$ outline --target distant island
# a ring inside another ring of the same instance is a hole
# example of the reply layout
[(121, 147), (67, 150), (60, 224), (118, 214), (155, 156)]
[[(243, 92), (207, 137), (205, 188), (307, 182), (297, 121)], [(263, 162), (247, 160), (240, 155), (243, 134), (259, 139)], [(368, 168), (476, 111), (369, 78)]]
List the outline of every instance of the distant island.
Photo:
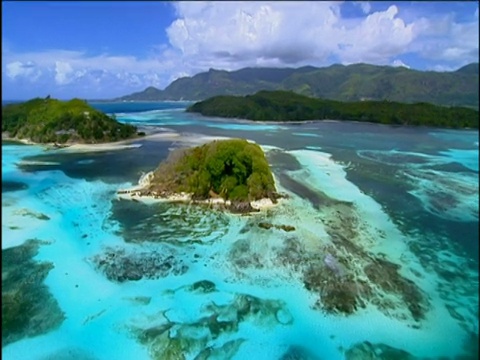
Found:
[(44, 144), (49, 143), (65, 144), (78, 143), (92, 144), (119, 141), (137, 136), (136, 127), (118, 122), (115, 118), (95, 109), (82, 100), (78, 99), (73, 99), (69, 101), (62, 101), (48, 97), (46, 98), (37, 98), (21, 103), (13, 103), (2, 106), (2, 138), (17, 139), (22, 139)]
[(245, 68), (233, 71), (211, 69), (191, 77), (183, 77), (174, 81), (163, 90), (153, 87), (149, 87), (142, 91), (114, 99), (116, 101), (156, 101), (177, 100), (200, 101), (214, 96), (223, 95), (241, 96), (254, 94), (262, 90), (280, 90), (291, 91), (306, 96), (340, 101), (383, 100), (407, 103), (424, 102), (440, 105), (479, 108), (479, 63), (472, 63), (453, 71), (444, 72), (415, 70), (404, 67), (380, 66), (365, 64), (354, 64), (346, 66), (337, 64), (321, 68), (310, 66), (295, 68)]
[(409, 104), (387, 101), (368, 101), (346, 102), (313, 98), (286, 91), (261, 91), (253, 95), (241, 96), (216, 96), (200, 102), (195, 103), (187, 108), (187, 112), (193, 112), (208, 116), (231, 118), (238, 118), (261, 121), (299, 121), (328, 119), (333, 120), (344, 120), (401, 125), (419, 125), (450, 128), (479, 128), (479, 114), (477, 110), (463, 107), (444, 107), (426, 103)]
[(139, 182), (139, 186), (128, 190), (120, 190), (117, 194), (136, 198), (147, 197), (172, 201), (186, 201), (207, 202), (228, 205), (231, 211), (240, 213), (253, 211), (252, 202), (261, 201), (274, 204), (280, 196), (276, 192), (274, 180), (269, 165), (261, 148), (257, 144), (251, 143), (244, 139), (231, 139), (229, 140), (216, 140), (201, 146), (173, 151), (164, 162), (160, 163), (157, 169), (143, 176)]

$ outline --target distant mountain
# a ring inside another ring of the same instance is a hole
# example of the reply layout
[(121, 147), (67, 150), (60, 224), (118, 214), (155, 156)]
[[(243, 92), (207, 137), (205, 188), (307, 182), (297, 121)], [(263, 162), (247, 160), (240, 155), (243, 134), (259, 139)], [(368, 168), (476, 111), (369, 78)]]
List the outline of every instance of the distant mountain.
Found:
[(452, 72), (417, 71), (401, 67), (379, 66), (366, 64), (338, 65), (321, 68), (309, 66), (298, 68), (246, 68), (231, 72), (211, 69), (191, 77), (185, 77), (175, 80), (162, 91), (154, 87), (149, 87), (143, 91), (115, 99), (121, 101), (200, 100), (219, 95), (233, 95), (240, 96), (253, 94), (261, 90), (288, 90), (304, 95), (341, 101), (386, 100), (409, 103), (418, 102), (426, 102), (440, 105), (478, 107), (479, 63), (472, 63)]
[(472, 63), (462, 67), (455, 72), (459, 73), (475, 75), (479, 76), (479, 63)]

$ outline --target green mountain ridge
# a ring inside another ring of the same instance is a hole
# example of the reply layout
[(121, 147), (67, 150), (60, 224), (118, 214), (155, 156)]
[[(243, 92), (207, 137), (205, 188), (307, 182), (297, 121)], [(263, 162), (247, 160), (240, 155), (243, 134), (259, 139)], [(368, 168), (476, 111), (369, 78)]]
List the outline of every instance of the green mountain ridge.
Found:
[(175, 80), (163, 90), (153, 87), (149, 87), (143, 91), (124, 96), (113, 100), (124, 101), (202, 100), (215, 96), (224, 95), (245, 96), (264, 90), (285, 90), (308, 96), (341, 101), (384, 100), (408, 103), (421, 102), (450, 106), (465, 106), (478, 109), (479, 105), (478, 93), (479, 83), (479, 63), (473, 63), (451, 72), (419, 71), (403, 67), (381, 66), (360, 63), (346, 66), (337, 64), (322, 68), (307, 66), (299, 68), (245, 68), (235, 71), (228, 71), (211, 69), (191, 77), (185, 77)]

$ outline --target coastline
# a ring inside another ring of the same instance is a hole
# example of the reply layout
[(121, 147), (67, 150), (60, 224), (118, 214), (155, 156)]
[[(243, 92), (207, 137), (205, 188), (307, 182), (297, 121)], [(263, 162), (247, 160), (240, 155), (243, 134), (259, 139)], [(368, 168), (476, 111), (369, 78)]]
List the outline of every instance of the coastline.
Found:
[[(228, 207), (232, 204), (230, 200), (225, 200), (222, 198), (213, 198), (202, 200), (193, 200), (191, 194), (185, 193), (175, 193), (166, 195), (152, 194), (142, 194), (143, 188), (132, 188), (130, 189), (124, 189), (118, 190), (116, 194), (119, 199), (135, 201), (139, 201), (146, 204), (159, 203), (163, 202), (170, 203), (177, 203), (175, 202), (186, 203), (201, 204), (216, 207)], [(273, 203), (269, 198), (264, 198), (259, 200), (251, 201), (250, 205), (254, 210), (254, 212), (249, 211), (245, 213), (253, 213), (270, 209), (279, 205), (281, 200), (282, 199), (277, 200), (277, 203)]]
[[(231, 206), (232, 202), (219, 197), (220, 198), (211, 198), (203, 200), (196, 200), (192, 199), (192, 194), (182, 192), (182, 193), (159, 194), (148, 190), (147, 189), (153, 176), (153, 171), (151, 171), (141, 176), (137, 185), (130, 188), (117, 190), (116, 195), (118, 199), (137, 201), (147, 204), (159, 203), (163, 202), (174, 203), (176, 202), (185, 203), (201, 204), (213, 207), (227, 208)], [(251, 201), (249, 203), (253, 211), (246, 211), (243, 213), (253, 213), (263, 211), (278, 206), (281, 202), (282, 198), (278, 199), (275, 204), (270, 198), (262, 198), (262, 199)]]
[[(94, 144), (88, 143), (79, 143), (81, 142), (60, 144), (56, 143), (38, 143), (31, 140), (23, 138), (11, 137), (3, 131), (2, 134), (2, 141), (10, 141), (28, 145), (42, 146), (47, 150), (54, 150), (64, 152), (96, 152), (118, 150), (141, 147), (142, 144), (132, 142), (143, 140), (152, 141), (175, 141), (188, 139), (188, 137), (175, 132), (168, 131), (170, 132), (154, 132), (143, 136), (112, 142), (106, 142)], [(209, 136), (205, 139), (201, 139), (205, 142), (209, 140)], [(210, 137), (211, 139), (222, 138), (220, 137)]]
[(78, 152), (85, 152), (118, 150), (132, 148), (137, 148), (143, 145), (139, 144), (129, 144), (132, 142), (147, 137), (141, 137), (129, 139), (122, 140), (114, 142), (108, 142), (95, 144), (81, 143), (68, 143), (64, 144), (50, 143), (38, 143), (31, 140), (23, 138), (11, 137), (3, 132), (2, 135), (2, 141), (9, 141), (21, 143), (27, 145), (35, 145), (44, 147), (47, 150), (67, 151)]
[(10, 135), (6, 132), (2, 132), (2, 140), (18, 142), (27, 145), (36, 145), (59, 150), (64, 149), (99, 149), (99, 150), (122, 147), (131, 145), (130, 142), (145, 138), (144, 136), (135, 138), (94, 144), (80, 143), (81, 142), (60, 144), (56, 143), (38, 143), (29, 139), (8, 136)]

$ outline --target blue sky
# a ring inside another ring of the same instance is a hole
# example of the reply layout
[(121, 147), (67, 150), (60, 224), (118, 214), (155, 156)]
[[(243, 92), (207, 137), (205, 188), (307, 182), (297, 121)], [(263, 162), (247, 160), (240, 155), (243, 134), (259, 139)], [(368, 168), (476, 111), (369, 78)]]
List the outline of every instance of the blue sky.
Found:
[(142, 90), (148, 86), (155, 86), (162, 89), (179, 77), (192, 75), (210, 68), (232, 70), (250, 66), (296, 67), (310, 65), (322, 67), (336, 63), (349, 64), (362, 62), (381, 65), (404, 66), (421, 70), (451, 71), (472, 62), (478, 62), (478, 2), (433, 2), (379, 2), (357, 1), (285, 2), (123, 2), (29, 2), (3, 1), (2, 6), (2, 99), (24, 99), (49, 95), (60, 98), (80, 97), (90, 99), (111, 98)]

